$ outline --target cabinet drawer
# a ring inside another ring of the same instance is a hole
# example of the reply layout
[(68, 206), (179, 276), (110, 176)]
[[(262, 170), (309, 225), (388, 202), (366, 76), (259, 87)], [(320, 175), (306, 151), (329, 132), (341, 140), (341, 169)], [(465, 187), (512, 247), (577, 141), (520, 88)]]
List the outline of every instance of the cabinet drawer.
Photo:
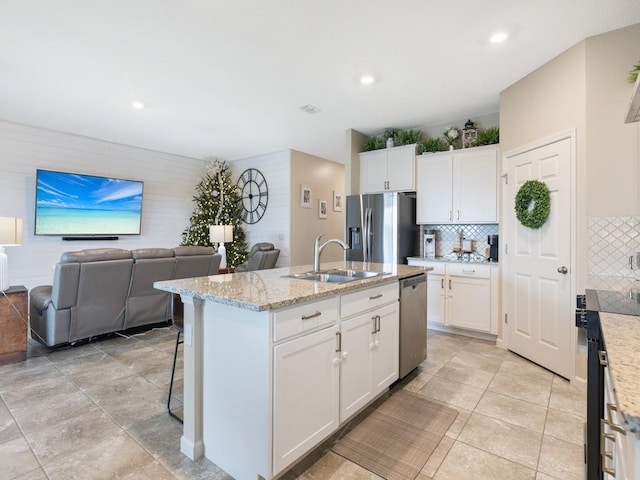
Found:
[(274, 312), (273, 314), (274, 326), (274, 341), (278, 341), (306, 331), (310, 331), (319, 327), (336, 323), (339, 315), (339, 297), (334, 297), (328, 299), (304, 304), (291, 308)]
[(397, 281), (392, 283), (359, 291), (349, 294), (343, 295), (340, 300), (341, 304), (341, 318), (345, 318), (398, 300), (399, 296), (399, 286)]
[(486, 266), (482, 265), (472, 264), (449, 264), (447, 267), (448, 271), (447, 273), (452, 276), (462, 276), (469, 277), (484, 278), (488, 279), (491, 275), (491, 267)]

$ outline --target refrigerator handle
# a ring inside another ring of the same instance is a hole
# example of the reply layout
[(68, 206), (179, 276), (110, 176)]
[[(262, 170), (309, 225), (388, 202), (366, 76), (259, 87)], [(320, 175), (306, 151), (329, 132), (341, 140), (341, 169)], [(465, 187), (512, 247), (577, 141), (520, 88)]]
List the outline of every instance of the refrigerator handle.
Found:
[(368, 208), (363, 210), (363, 237), (362, 241), (363, 249), (363, 262), (367, 262), (367, 257), (368, 251), (367, 253), (368, 243)]
[(372, 256), (371, 252), (372, 248), (372, 227), (373, 215), (372, 208), (367, 208), (367, 237), (366, 241), (367, 245), (367, 255), (364, 262), (370, 262)]

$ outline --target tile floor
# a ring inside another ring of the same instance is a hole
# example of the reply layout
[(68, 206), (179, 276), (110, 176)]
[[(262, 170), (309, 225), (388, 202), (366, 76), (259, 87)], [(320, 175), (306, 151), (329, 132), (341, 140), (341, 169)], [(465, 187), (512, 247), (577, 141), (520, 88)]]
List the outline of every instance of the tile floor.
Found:
[[(193, 462), (179, 453), (180, 424), (168, 416), (165, 406), (175, 337), (173, 329), (163, 328), (127, 338), (117, 337), (64, 350), (50, 350), (30, 342), (28, 360), (0, 367), (0, 479), (38, 480), (43, 479), (230, 479), (227, 474), (205, 459)], [(394, 388), (404, 388), (454, 407), (460, 413), (416, 480), (508, 479), (565, 480), (582, 479), (582, 428), (586, 403), (583, 391), (570, 386), (568, 382), (519, 357), (480, 340), (429, 331), (427, 361)], [(327, 450), (325, 444), (284, 477), (306, 480), (380, 478)]]

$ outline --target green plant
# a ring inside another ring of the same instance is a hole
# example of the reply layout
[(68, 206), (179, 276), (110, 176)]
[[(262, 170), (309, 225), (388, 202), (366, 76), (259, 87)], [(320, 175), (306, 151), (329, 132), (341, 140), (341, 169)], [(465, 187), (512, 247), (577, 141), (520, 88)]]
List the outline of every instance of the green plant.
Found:
[(393, 137), (395, 146), (408, 145), (421, 142), (422, 136), (422, 132), (419, 130), (405, 130), (403, 131), (397, 131)]
[(632, 70), (629, 72), (628, 81), (631, 83), (635, 83), (640, 72), (640, 61), (634, 65)]
[(369, 151), (381, 149), (386, 147), (386, 140), (379, 136), (372, 136), (364, 143), (363, 147), (363, 151)]
[(388, 128), (389, 129), (385, 129), (382, 135), (383, 140), (386, 142), (387, 139), (391, 138), (395, 138), (395, 137), (399, 131), (398, 129)]
[(418, 153), (431, 153), (435, 152), (444, 151), (448, 149), (448, 147), (446, 143), (443, 139), (439, 138), (432, 138), (423, 141), (418, 144)]
[(490, 127), (485, 129), (479, 129), (477, 133), (477, 140), (476, 145), (478, 146), (495, 144), (499, 143), (499, 127)]

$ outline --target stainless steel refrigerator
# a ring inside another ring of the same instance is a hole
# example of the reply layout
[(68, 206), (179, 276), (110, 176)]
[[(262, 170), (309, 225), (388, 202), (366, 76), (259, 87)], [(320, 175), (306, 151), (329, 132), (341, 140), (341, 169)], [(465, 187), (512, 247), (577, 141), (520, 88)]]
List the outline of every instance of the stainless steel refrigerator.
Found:
[(377, 194), (354, 195), (346, 197), (346, 232), (350, 250), (346, 250), (346, 260), (351, 261), (359, 261), (381, 263), (407, 264), (407, 257), (419, 255), (419, 228), (416, 222), (416, 201), (415, 196), (399, 193), (381, 193)]

